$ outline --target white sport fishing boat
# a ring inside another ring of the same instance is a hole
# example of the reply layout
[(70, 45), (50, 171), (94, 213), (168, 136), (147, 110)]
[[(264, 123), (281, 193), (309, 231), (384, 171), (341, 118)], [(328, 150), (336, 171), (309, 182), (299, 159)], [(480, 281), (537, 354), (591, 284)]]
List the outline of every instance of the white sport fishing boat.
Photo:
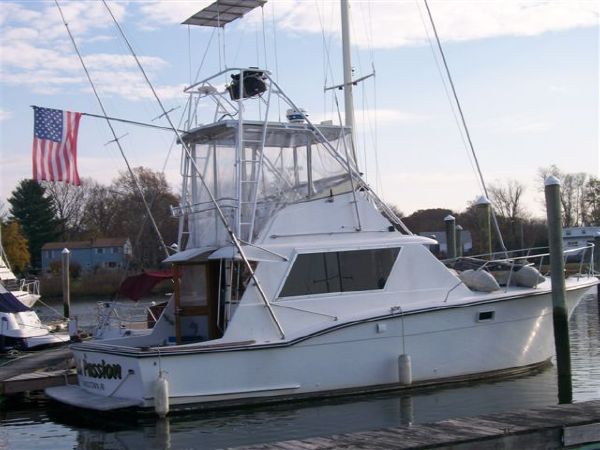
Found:
[[(350, 127), (312, 123), (274, 80), (268, 71), (255, 68), (229, 69), (188, 87), (189, 105), (199, 105), (204, 100), (216, 105), (214, 123), (191, 128), (178, 138), (183, 150), (182, 202), (172, 212), (180, 218), (180, 251), (167, 259), (174, 269), (175, 293), (150, 333), (78, 343), (71, 346), (76, 361), (79, 384), (46, 389), (49, 396), (61, 402), (83, 408), (105, 411), (126, 408), (155, 409), (161, 416), (170, 409), (239, 404), (395, 388), (495, 376), (536, 367), (549, 361), (554, 352), (550, 279), (536, 275), (533, 283), (512, 284), (486, 292), (472, 289), (427, 250), (433, 240), (410, 233), (363, 180), (352, 157)], [(568, 311), (572, 311), (584, 293), (598, 282), (594, 277), (582, 276), (566, 280)], [(289, 122), (276, 122), (271, 107), (277, 100), (287, 104)], [(190, 18), (189, 23), (208, 24), (210, 7)], [(226, 89), (220, 87), (225, 75), (232, 77)]]

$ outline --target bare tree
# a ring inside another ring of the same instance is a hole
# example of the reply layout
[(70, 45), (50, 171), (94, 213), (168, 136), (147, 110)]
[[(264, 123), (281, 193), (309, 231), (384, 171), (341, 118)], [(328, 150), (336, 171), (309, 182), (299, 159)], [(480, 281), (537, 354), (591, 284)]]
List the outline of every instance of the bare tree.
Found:
[(488, 189), (493, 206), (499, 215), (507, 219), (512, 220), (523, 219), (527, 215), (522, 204), (522, 198), (526, 188), (523, 184), (518, 181), (510, 178), (504, 185), (498, 184), (490, 185)]
[(586, 214), (586, 224), (591, 225), (600, 226), (600, 178), (590, 177), (586, 184), (584, 198), (584, 202)]
[(527, 219), (528, 215), (523, 206), (523, 195), (526, 189), (524, 185), (518, 181), (513, 179), (508, 179), (505, 184), (498, 184), (490, 185), (488, 189), (492, 205), (497, 213), (497, 218), (503, 235), (508, 238), (506, 243), (509, 247), (516, 248), (524, 248), (524, 223)]
[(86, 236), (90, 238), (105, 237), (111, 236), (119, 213), (117, 206), (116, 194), (108, 187), (96, 182), (90, 183), (89, 190), (82, 220)]
[[(133, 244), (134, 258), (139, 265), (145, 267), (156, 267), (165, 257), (158, 238), (148, 217), (139, 192), (133, 180), (129, 174), (123, 172), (108, 188), (98, 189), (89, 205), (90, 216), (96, 224), (96, 229), (105, 235), (116, 237), (128, 237)], [(170, 206), (178, 204), (179, 198), (174, 195), (163, 174), (141, 167), (133, 168), (137, 180), (164, 241), (168, 245), (177, 241), (178, 222), (170, 216)]]
[(90, 192), (98, 183), (88, 178), (83, 178), (80, 186), (75, 186), (70, 184), (59, 182), (44, 182), (43, 185), (46, 189), (46, 195), (51, 198), (55, 208), (57, 218), (60, 222), (60, 230), (62, 234), (62, 239), (69, 240), (80, 236), (84, 230), (83, 223), (83, 219)]
[(563, 226), (567, 227), (582, 226), (588, 223), (588, 213), (585, 193), (588, 177), (587, 173), (576, 173), (572, 174), (563, 172), (554, 165), (546, 168), (540, 168), (537, 172), (543, 183), (548, 176), (552, 175), (558, 178), (561, 182), (561, 199)]

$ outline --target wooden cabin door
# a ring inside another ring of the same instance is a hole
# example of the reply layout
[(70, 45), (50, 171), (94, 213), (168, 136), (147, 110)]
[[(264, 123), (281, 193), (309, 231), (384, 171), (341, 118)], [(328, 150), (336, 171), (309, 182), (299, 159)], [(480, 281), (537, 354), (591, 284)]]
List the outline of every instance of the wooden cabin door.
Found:
[(219, 337), (219, 333), (217, 325), (218, 293), (218, 262), (203, 262), (190, 264), (178, 264), (174, 266), (175, 290), (175, 317), (176, 339), (177, 344), (210, 340)]

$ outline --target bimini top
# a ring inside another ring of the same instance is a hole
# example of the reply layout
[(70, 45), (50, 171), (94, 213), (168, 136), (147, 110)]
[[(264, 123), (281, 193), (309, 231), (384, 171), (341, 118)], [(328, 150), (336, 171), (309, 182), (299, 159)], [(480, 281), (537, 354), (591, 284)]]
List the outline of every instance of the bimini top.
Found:
[[(322, 143), (324, 142), (322, 136), (328, 141), (333, 141), (343, 136), (348, 136), (351, 131), (350, 127), (326, 124), (322, 124), (314, 126), (304, 123), (294, 123), (268, 122), (265, 143), (265, 147), (291, 147)], [(236, 134), (240, 122), (236, 120), (225, 120), (195, 128), (185, 134), (182, 139), (189, 144), (200, 144), (209, 142), (219, 145), (234, 146), (236, 142)], [(259, 146), (262, 141), (264, 122), (258, 121), (243, 121), (244, 139), (246, 145), (252, 143)]]
[(227, 24), (241, 17), (255, 8), (263, 6), (268, 0), (218, 0), (195, 14), (182, 23), (182, 24), (215, 27), (223, 27)]

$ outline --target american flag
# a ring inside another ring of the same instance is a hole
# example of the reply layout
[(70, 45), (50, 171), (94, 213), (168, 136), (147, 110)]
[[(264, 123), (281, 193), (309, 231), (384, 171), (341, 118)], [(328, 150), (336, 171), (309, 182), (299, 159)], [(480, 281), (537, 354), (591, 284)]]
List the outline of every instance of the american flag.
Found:
[(76, 185), (81, 185), (77, 169), (77, 135), (81, 113), (38, 107), (34, 106), (33, 172), (33, 178), (37, 181), (62, 181)]

